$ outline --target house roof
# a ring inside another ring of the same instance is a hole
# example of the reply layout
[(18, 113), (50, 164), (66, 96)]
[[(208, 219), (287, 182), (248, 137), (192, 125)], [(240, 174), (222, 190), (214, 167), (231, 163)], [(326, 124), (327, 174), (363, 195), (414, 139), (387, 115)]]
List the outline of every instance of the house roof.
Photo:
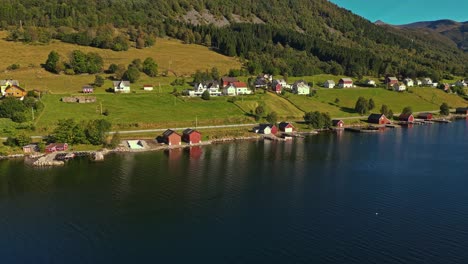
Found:
[(244, 82), (234, 82), (232, 83), (234, 87), (235, 86), (236, 88), (247, 87), (246, 83)]
[(350, 78), (343, 78), (339, 80), (341, 81), (340, 82), (348, 83), (352, 83), (354, 81)]
[(5, 80), (0, 80), (0, 85), (3, 86), (7, 84), (8, 81), (11, 85), (15, 85), (19, 86), (19, 81), (17, 80), (7, 79), (3, 79)]
[(46, 148), (51, 148), (55, 147), (64, 148), (65, 146), (69, 146), (68, 145), (67, 143), (52, 143), (48, 145), (47, 144)]
[(333, 84), (334, 84), (336, 83), (332, 80), (327, 80), (326, 83)]
[(408, 82), (409, 81), (414, 81), (410, 78), (406, 78), (403, 80)]
[(430, 113), (420, 113), (419, 112), (418, 117), (426, 117), (431, 116), (434, 114)]
[(17, 85), (12, 85), (8, 87), (4, 90), (6, 91), (14, 89), (18, 89), (24, 92), (26, 91), (26, 90)]
[(332, 125), (335, 126), (339, 123), (342, 122), (344, 123), (343, 120), (338, 119), (334, 119), (333, 121), (332, 119)]
[(368, 120), (379, 120), (383, 117), (386, 117), (384, 116), (386, 115), (382, 114), (372, 113), (374, 114), (370, 114), (368, 118)]
[(402, 119), (406, 120), (410, 118), (410, 117), (414, 115), (411, 114), (400, 114), (399, 119), (402, 120)]
[(130, 86), (130, 82), (128, 81), (120, 80), (122, 81), (114, 81), (113, 83), (114, 87), (118, 86), (122, 83), (123, 85), (128, 87)]
[(199, 134), (201, 133), (197, 131), (189, 128), (188, 128), (184, 130), (183, 133), (185, 135), (189, 135), (193, 133), (197, 133)]
[(280, 122), (278, 126), (280, 129), (284, 129), (288, 127), (288, 126), (293, 127), (294, 127), (291, 123), (287, 122)]
[(176, 134), (176, 135), (180, 136), (178, 133), (170, 129), (166, 130), (163, 134), (163, 137), (168, 137), (172, 135), (172, 134)]
[(395, 77), (387, 77), (388, 80), (393, 81), (397, 81), (399, 80)]
[(143, 87), (152, 87), (154, 86), (150, 84), (147, 84), (143, 85)]
[(270, 127), (268, 128), (272, 128), (275, 126), (271, 124), (260, 124), (258, 127), (260, 131), (263, 131), (265, 128)]

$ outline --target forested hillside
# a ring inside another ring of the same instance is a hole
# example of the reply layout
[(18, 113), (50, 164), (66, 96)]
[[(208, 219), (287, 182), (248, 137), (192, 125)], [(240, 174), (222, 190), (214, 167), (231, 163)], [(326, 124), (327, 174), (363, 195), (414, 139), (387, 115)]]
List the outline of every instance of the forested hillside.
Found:
[(263, 72), (301, 76), (322, 73), (345, 74), (358, 77), (365, 75), (381, 76), (387, 74), (415, 77), (428, 76), (436, 80), (453, 75), (468, 75), (468, 56), (455, 46), (417, 33), (406, 32), (390, 27), (380, 27), (325, 0), (298, 0), (292, 1), (276, 0), (262, 1), (242, 0), (61, 0), (0, 0), (0, 24), (2, 28), (10, 30), (10, 40), (33, 42), (48, 42), (52, 37), (68, 42), (117, 50), (125, 50), (131, 47), (143, 48), (154, 44), (154, 37), (172, 37), (180, 39), (187, 43), (196, 43), (209, 46), (221, 53), (246, 59), (245, 67), (253, 74)]

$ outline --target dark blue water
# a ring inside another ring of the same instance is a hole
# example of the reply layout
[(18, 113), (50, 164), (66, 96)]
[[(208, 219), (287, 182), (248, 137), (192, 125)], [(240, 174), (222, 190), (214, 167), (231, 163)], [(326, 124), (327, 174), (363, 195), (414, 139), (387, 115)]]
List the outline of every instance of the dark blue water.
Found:
[(71, 162), (62, 168), (37, 169), (27, 166), (21, 161), (0, 161), (0, 263), (468, 263), (468, 172), (466, 164), (468, 152), (468, 123), (464, 121), (399, 129), (371, 135), (347, 133), (325, 134), (289, 142), (245, 142), (210, 146), (188, 151), (145, 153), (107, 156), (104, 163), (91, 163), (84, 159)]

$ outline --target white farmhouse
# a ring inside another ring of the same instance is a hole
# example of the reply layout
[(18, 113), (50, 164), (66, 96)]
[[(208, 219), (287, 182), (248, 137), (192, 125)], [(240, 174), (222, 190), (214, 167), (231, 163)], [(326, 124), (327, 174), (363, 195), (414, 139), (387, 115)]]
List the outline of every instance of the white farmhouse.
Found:
[(130, 83), (129, 81), (125, 81), (121, 80), (123, 81), (114, 81), (113, 84), (114, 92), (117, 93), (130, 93)]
[(293, 93), (300, 95), (306, 95), (310, 94), (310, 87), (309, 85), (304, 82), (306, 81), (301, 80), (299, 81), (297, 81), (293, 84), (292, 89)]
[(405, 78), (403, 82), (404, 82), (404, 84), (408, 87), (413, 87), (414, 85), (414, 81), (410, 78)]
[(335, 87), (336, 84), (335, 83), (333, 80), (328, 80), (324, 83), (324, 87), (326, 88), (330, 88), (330, 89)]

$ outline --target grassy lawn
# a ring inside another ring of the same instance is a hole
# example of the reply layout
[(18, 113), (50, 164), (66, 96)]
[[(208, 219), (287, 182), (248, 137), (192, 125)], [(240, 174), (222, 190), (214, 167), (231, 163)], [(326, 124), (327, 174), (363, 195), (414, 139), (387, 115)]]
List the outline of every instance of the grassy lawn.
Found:
[(271, 93), (262, 93), (251, 96), (244, 96), (244, 100), (240, 99), (235, 102), (243, 111), (247, 113), (254, 112), (256, 107), (261, 105), (264, 107), (266, 114), (275, 111), (280, 118), (289, 118), (287, 119), (296, 118), (302, 118), (304, 113), (296, 107), (286, 100), (279, 96), (275, 94)]
[[(462, 106), (466, 106), (467, 102), (460, 97), (452, 94), (448, 94), (440, 90), (431, 88), (412, 88), (410, 92), (399, 93), (378, 88), (356, 88), (354, 89), (328, 89), (318, 90), (316, 96), (312, 97), (308, 97), (288, 94), (288, 99), (299, 108), (304, 111), (317, 111), (328, 112), (335, 117), (339, 117), (356, 116), (357, 114), (352, 111), (359, 96), (369, 99), (372, 98), (375, 102), (376, 108), (373, 112), (377, 112), (383, 104), (387, 104), (395, 113), (399, 113), (405, 106), (411, 106), (414, 111), (424, 111), (437, 110), (443, 102), (447, 102), (451, 107)], [(339, 100), (339, 104), (334, 103), (337, 97)]]
[[(102, 118), (106, 118), (114, 125), (115, 129), (134, 129), (161, 128), (182, 126), (194, 126), (197, 118), (199, 126), (252, 122), (252, 119), (248, 117), (235, 105), (226, 101), (226, 97), (214, 98), (206, 102), (200, 98), (177, 98), (169, 94), (142, 93), (130, 94), (95, 94), (98, 100), (98, 103), (87, 104), (65, 103), (60, 101), (61, 95), (47, 95), (43, 97), (43, 101), (46, 106), (40, 117), (36, 118), (36, 125), (39, 131), (46, 132), (60, 119), (73, 118), (77, 120), (88, 120)], [(100, 103), (103, 109), (109, 110), (109, 116), (105, 117), (100, 115)]]

